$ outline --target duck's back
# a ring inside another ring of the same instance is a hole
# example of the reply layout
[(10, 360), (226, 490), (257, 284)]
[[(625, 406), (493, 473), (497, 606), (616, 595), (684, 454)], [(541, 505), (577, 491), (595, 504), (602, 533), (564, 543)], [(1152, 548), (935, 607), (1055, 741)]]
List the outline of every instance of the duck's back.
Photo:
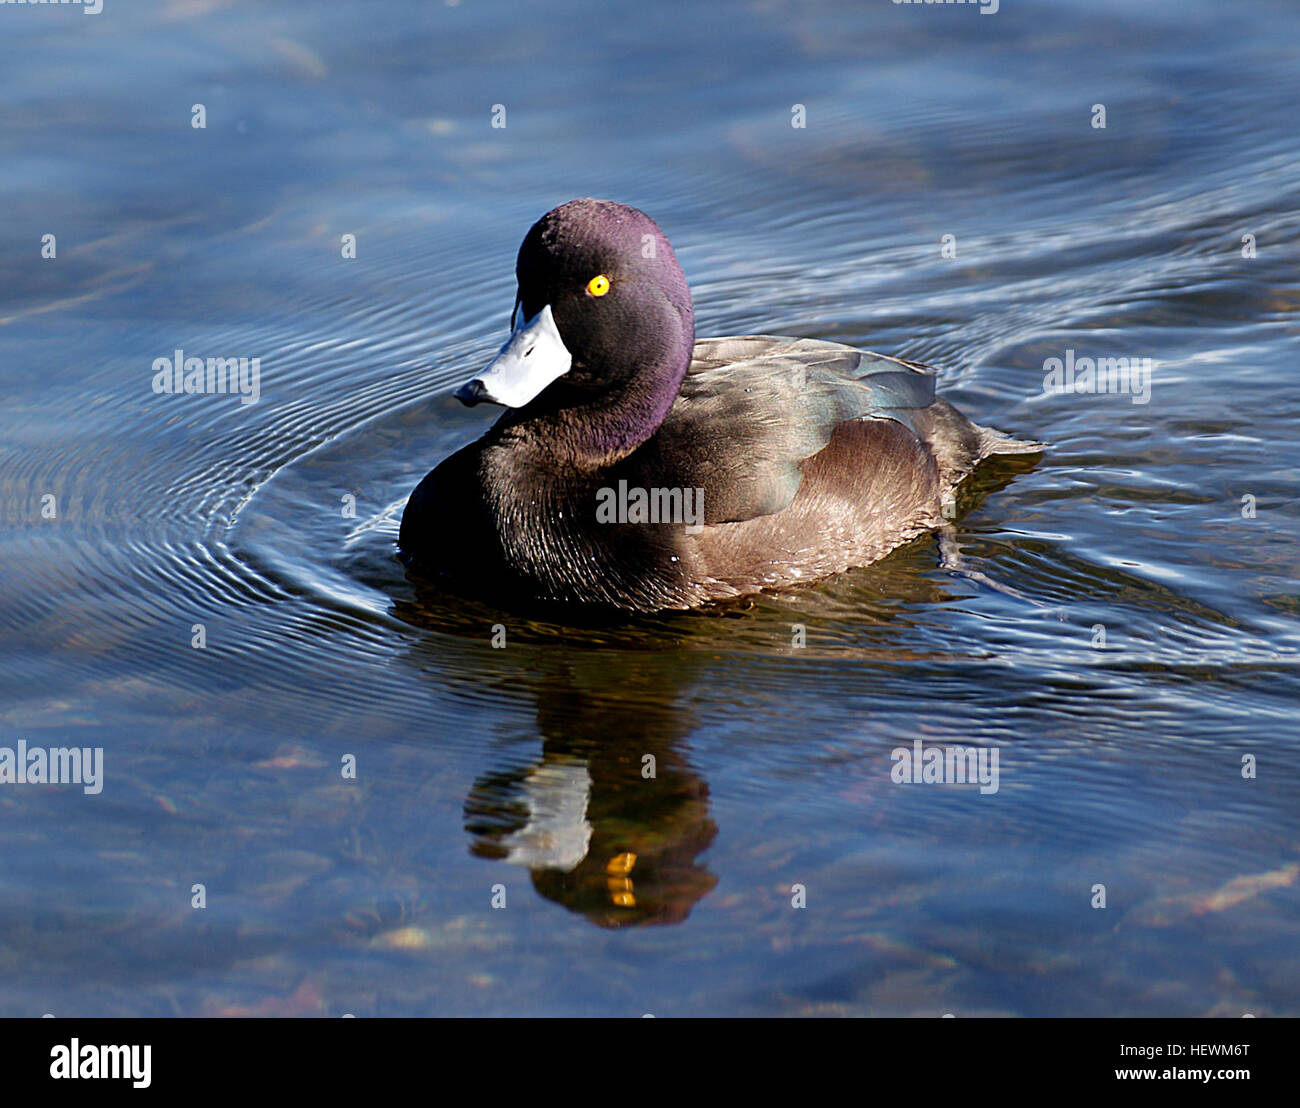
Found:
[(979, 461), (993, 453), (1026, 453), (1041, 450), (1041, 444), (1020, 442), (971, 422), (935, 393), (936, 370), (922, 365), (828, 341), (764, 336), (733, 336), (698, 341), (676, 404), (657, 437), (670, 436), (681, 458), (692, 452), (687, 442), (711, 441), (719, 454), (735, 463), (759, 461), (765, 480), (775, 480), (780, 490), (773, 495), (788, 502), (799, 485), (799, 463), (830, 443), (832, 429), (849, 420), (890, 419), (910, 429), (934, 457), (945, 493), (969, 473)]

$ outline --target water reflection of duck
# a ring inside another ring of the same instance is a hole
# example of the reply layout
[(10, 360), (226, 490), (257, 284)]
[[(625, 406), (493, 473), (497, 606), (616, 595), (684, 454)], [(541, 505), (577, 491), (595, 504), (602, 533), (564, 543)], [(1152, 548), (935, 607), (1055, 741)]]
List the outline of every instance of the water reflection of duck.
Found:
[[(597, 675), (571, 671), (549, 677), (539, 698), (538, 717), (544, 740), (542, 757), (532, 765), (488, 773), (478, 778), (465, 803), (465, 827), (473, 838), (472, 852), (526, 867), (538, 892), (605, 927), (681, 922), (718, 881), (698, 860), (718, 832), (710, 815), (707, 784), (689, 764), (680, 748), (680, 734), (691, 725), (680, 707), (653, 702), (662, 689), (635, 677), (636, 664), (613, 664), (619, 675), (609, 692), (610, 666), (605, 658)], [(605, 689), (586, 683), (595, 677)]]

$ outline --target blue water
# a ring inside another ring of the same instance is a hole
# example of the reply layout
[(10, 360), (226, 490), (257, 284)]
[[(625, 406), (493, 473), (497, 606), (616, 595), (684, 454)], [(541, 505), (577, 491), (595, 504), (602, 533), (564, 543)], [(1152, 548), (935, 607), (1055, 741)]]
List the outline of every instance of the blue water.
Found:
[[(1300, 1015), (1300, 503), (1300, 324), (1300, 14), (1284, 0), (959, 6), (768, 2), (628, 7), (589, 2), (282, 6), (203, 0), (104, 0), (104, 9), (0, 7), (0, 746), (103, 748), (103, 791), (0, 782), (0, 1015), (417, 1014)], [(641, 206), (667, 231), (693, 287), (700, 335), (761, 332), (834, 339), (941, 366), (940, 392), (979, 422), (1050, 444), (1042, 458), (981, 471), (943, 548), (932, 536), (830, 583), (716, 610), (605, 624), (547, 622), (415, 591), (393, 554), (401, 503), (422, 475), (492, 418), (449, 397), (503, 341), (513, 300), (513, 256), (528, 225), (553, 205), (586, 194)], [(998, 791), (894, 783), (891, 752), (915, 742), (998, 750)], [(154, 359), (187, 355), (260, 358), (259, 400), (154, 393)], [(1149, 396), (1044, 392), (1045, 362), (1070, 356), (1151, 358)]]

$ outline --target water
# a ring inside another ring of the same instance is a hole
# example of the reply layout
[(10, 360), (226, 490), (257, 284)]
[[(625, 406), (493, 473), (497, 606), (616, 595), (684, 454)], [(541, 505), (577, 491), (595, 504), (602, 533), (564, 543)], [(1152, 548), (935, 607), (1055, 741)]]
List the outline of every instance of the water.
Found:
[[(104, 9), (0, 7), (0, 565), (0, 745), (103, 747), (104, 788), (0, 787), (0, 1015), (463, 1014), (1297, 1015), (1300, 1011), (1297, 422), (1300, 22), (1291, 3), (1058, 3), (1000, 10), (849, 3), (723, 3), (641, 10), (568, 0), (522, 15), (516, 4), (290, 6), (105, 0)], [(393, 555), (400, 507), (419, 477), (492, 418), (448, 396), (502, 342), (513, 298), (513, 255), (528, 224), (554, 204), (587, 194), (642, 206), (667, 230), (693, 286), (700, 334), (774, 332), (840, 340), (942, 366), (942, 392), (978, 421), (1051, 444), (1043, 459), (985, 469), (964, 500), (952, 569), (931, 537), (828, 584), (709, 612), (615, 622), (547, 622), (415, 591)], [(893, 784), (890, 752), (918, 740), (998, 749), (999, 791)], [(260, 357), (260, 400), (154, 394), (152, 362), (180, 348), (195, 356)], [(1043, 394), (1045, 359), (1151, 357), (1151, 395)]]

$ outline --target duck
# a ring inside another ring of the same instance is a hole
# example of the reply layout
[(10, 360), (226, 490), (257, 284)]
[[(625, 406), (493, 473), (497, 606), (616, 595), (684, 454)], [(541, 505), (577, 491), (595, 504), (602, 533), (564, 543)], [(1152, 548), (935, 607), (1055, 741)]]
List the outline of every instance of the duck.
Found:
[(528, 230), (516, 258), (517, 290), (509, 337), (492, 361), (454, 393), (464, 405), (493, 404), (505, 409), (483, 436), (446, 458), (418, 483), (403, 509), (397, 545), (409, 576), (496, 598), (644, 613), (694, 609), (817, 582), (878, 560), (911, 539), (948, 524), (955, 488), (989, 456), (1036, 453), (1044, 446), (977, 425), (935, 393), (936, 369), (827, 340), (762, 334), (696, 339), (691, 291), (667, 237), (649, 215), (622, 203), (582, 197), (551, 209)]

